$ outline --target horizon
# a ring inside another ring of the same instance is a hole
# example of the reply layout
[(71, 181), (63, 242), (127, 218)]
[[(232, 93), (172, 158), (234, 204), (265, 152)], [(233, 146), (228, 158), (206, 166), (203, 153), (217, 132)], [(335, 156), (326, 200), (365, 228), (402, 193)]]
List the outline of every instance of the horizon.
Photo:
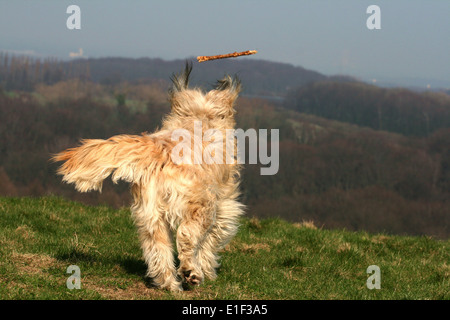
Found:
[[(223, 54), (236, 51), (259, 50), (257, 55), (247, 58), (288, 64), (318, 72), (326, 76), (345, 75), (379, 85), (390, 82), (395, 85), (450, 88), (450, 41), (444, 40), (445, 30), (450, 30), (450, 22), (446, 14), (450, 11), (450, 4), (436, 1), (398, 1), (394, 3), (384, 0), (374, 2), (349, 0), (344, 2), (322, 1), (318, 2), (304, 1), (240, 1), (230, 0), (226, 4), (201, 0), (189, 2), (174, 1), (137, 3), (131, 6), (119, 1), (35, 1), (28, 1), (0, 2), (0, 51), (18, 55), (24, 54), (37, 58), (53, 57), (66, 61), (79, 58), (97, 58), (116, 57), (136, 59), (149, 58), (170, 61), (205, 55)], [(81, 21), (79, 30), (69, 30), (66, 23), (71, 14), (65, 12), (71, 4), (79, 5)], [(381, 30), (370, 30), (366, 24), (371, 14), (366, 11), (371, 4), (379, 5)]]

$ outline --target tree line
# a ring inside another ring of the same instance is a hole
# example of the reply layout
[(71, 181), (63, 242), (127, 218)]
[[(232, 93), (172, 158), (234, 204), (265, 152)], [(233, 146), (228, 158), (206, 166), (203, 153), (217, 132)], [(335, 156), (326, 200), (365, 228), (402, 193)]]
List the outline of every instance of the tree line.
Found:
[(51, 57), (44, 58), (44, 59), (25, 56), (12, 55), (7, 52), (0, 51), (0, 87), (4, 90), (11, 90), (32, 91), (37, 84), (54, 84), (58, 82), (73, 78), (77, 78), (82, 80), (86, 80), (90, 79), (90, 67), (89, 63), (77, 64), (70, 62), (64, 62), (58, 59)]
[(450, 96), (444, 93), (428, 92), (419, 93), (402, 88), (386, 89), (358, 82), (335, 82), (326, 81), (312, 83), (289, 91), (284, 103), (285, 107), (301, 112), (315, 115), (326, 118), (355, 124), (379, 130), (395, 132), (410, 136), (428, 136), (436, 130), (450, 127)]

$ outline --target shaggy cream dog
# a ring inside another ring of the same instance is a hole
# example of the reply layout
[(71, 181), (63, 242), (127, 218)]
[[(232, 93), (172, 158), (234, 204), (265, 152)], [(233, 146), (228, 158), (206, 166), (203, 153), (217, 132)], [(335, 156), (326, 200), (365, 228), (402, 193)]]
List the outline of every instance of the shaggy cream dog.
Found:
[[(53, 160), (64, 162), (58, 171), (63, 177), (63, 181), (75, 184), (77, 191), (101, 190), (103, 180), (112, 174), (112, 181), (124, 180), (130, 183), (134, 202), (131, 208), (138, 231), (144, 258), (148, 268), (147, 274), (157, 286), (175, 291), (182, 290), (182, 280), (194, 285), (200, 284), (204, 278), (215, 279), (218, 262), (218, 253), (232, 238), (237, 233), (238, 219), (243, 213), (244, 206), (238, 201), (240, 168), (236, 161), (226, 161), (224, 152), (224, 161), (214, 163), (192, 160), (176, 163), (172, 154), (179, 141), (173, 138), (176, 131), (188, 132), (193, 142), (209, 129), (223, 133), (223, 141), (213, 141), (225, 145), (226, 136), (225, 131), (235, 128), (234, 104), (240, 90), (240, 81), (228, 76), (219, 81), (216, 88), (206, 93), (198, 89), (188, 89), (188, 81), (192, 66), (186, 64), (185, 70), (179, 75), (172, 77), (173, 86), (169, 93), (171, 112), (163, 119), (162, 129), (151, 134), (133, 135), (118, 135), (105, 140), (93, 139), (83, 140), (81, 146), (67, 150), (56, 155)], [(172, 233), (176, 233), (176, 247), (180, 263), (177, 272), (175, 264), (172, 239)], [(193, 158), (201, 156), (208, 145), (202, 142), (200, 149), (191, 153)], [(195, 132), (194, 123), (201, 123), (201, 133)], [(177, 156), (186, 158), (183, 149)]]

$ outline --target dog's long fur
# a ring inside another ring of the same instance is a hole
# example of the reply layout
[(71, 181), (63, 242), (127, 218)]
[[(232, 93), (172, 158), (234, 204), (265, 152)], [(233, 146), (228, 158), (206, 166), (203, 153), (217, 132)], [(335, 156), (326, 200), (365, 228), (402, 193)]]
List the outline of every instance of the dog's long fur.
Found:
[[(182, 280), (195, 285), (200, 284), (205, 276), (211, 279), (216, 279), (216, 269), (219, 265), (217, 253), (230, 241), (237, 231), (239, 218), (243, 213), (244, 206), (238, 201), (239, 191), (240, 166), (236, 163), (228, 164), (175, 164), (171, 158), (171, 152), (177, 142), (171, 139), (172, 131), (182, 128), (188, 130), (194, 137), (194, 121), (202, 121), (202, 131), (213, 129), (223, 131), (234, 128), (234, 104), (240, 90), (240, 80), (228, 76), (219, 81), (216, 88), (206, 93), (198, 89), (188, 89), (188, 81), (192, 66), (187, 64), (183, 73), (172, 77), (173, 86), (169, 93), (171, 112), (164, 118), (161, 130), (151, 134), (114, 136), (106, 140), (83, 140), (81, 146), (67, 150), (56, 155), (52, 160), (64, 162), (58, 171), (66, 183), (74, 183), (77, 191), (101, 190), (103, 180), (112, 174), (112, 181), (124, 180), (130, 183), (134, 202), (131, 208), (138, 231), (145, 261), (148, 266), (147, 276), (151, 277), (156, 286), (173, 290), (182, 290)], [(176, 245), (180, 264), (177, 272), (175, 265), (171, 232), (176, 233)]]

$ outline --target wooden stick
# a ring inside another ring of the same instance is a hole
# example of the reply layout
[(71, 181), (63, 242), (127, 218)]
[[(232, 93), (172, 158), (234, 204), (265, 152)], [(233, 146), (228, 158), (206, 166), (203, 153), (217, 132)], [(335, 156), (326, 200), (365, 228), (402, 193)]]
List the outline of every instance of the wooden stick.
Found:
[(212, 60), (228, 58), (255, 54), (258, 52), (255, 50), (247, 50), (249, 51), (240, 52), (236, 52), (227, 54), (210, 56), (198, 56), (197, 58), (198, 62), (200, 62)]

